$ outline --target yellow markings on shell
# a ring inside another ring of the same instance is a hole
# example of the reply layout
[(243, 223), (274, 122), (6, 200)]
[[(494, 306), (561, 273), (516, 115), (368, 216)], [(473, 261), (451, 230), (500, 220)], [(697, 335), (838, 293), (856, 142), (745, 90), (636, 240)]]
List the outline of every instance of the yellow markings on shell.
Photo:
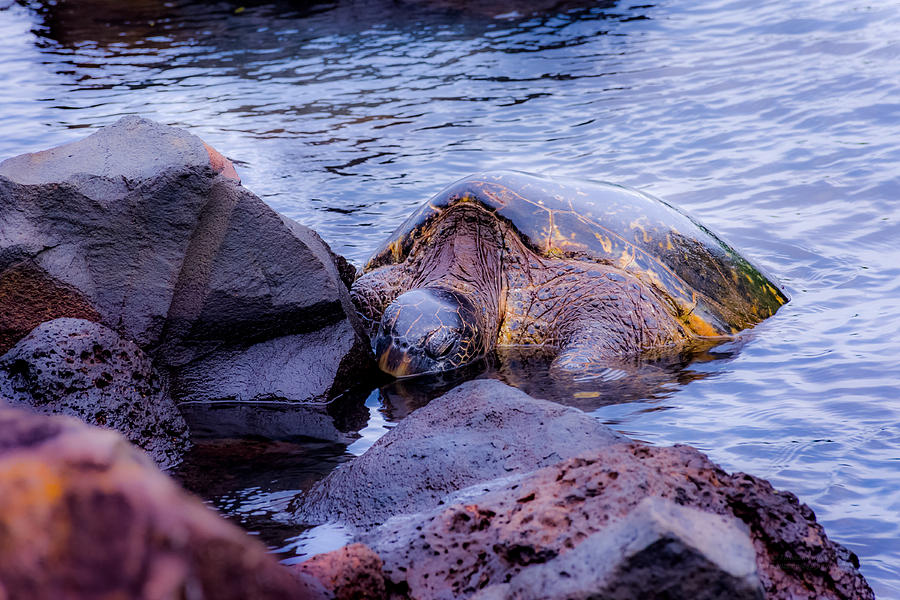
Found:
[(639, 230), (641, 233), (643, 242), (648, 244), (652, 242), (652, 238), (645, 228), (643, 224), (641, 224), (640, 220), (635, 220), (630, 223), (630, 229), (635, 230)]
[(600, 242), (601, 246), (606, 254), (612, 254), (612, 243), (608, 236), (603, 235), (595, 232), (594, 234), (598, 241)]
[(634, 262), (635, 256), (633, 249), (626, 247), (622, 252), (618, 260), (618, 266), (623, 269), (627, 268), (630, 264)]
[(597, 398), (601, 396), (601, 392), (597, 391), (580, 391), (573, 394), (573, 398), (578, 399)]
[(667, 234), (666, 237), (666, 244), (665, 249), (669, 251), (674, 250), (674, 246), (672, 243), (671, 238), (671, 234)]
[(388, 248), (391, 255), (394, 261), (397, 262), (401, 260), (403, 251), (402, 244), (400, 240), (394, 240), (389, 244)]
[(563, 250), (557, 247), (550, 247), (547, 251), (548, 256), (556, 258), (561, 258), (565, 256), (565, 254)]
[(682, 320), (688, 328), (698, 335), (706, 337), (713, 337), (720, 336), (722, 333), (706, 321), (693, 313), (690, 313), (682, 317)]
[(765, 285), (765, 289), (769, 292), (769, 294), (775, 298), (779, 298), (779, 292), (768, 283)]

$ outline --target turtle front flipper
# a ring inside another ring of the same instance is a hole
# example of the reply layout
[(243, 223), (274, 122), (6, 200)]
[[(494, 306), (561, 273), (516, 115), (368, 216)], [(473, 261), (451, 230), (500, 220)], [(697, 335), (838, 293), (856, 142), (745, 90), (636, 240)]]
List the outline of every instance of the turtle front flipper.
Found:
[(619, 368), (623, 358), (635, 356), (651, 348), (678, 344), (685, 341), (674, 322), (658, 319), (639, 313), (620, 313), (620, 318), (615, 320), (586, 318), (574, 322), (569, 336), (561, 346), (558, 354), (551, 364), (551, 372), (560, 375), (581, 378), (616, 378), (624, 372)]
[(553, 333), (546, 339), (561, 349), (551, 367), (552, 371), (573, 374), (584, 374), (603, 370), (623, 357), (637, 355), (649, 349), (679, 344), (693, 337), (666, 307), (665, 303), (649, 287), (633, 276), (611, 267), (581, 263), (576, 260), (545, 264), (555, 275), (531, 290), (528, 315), (530, 322), (544, 321), (543, 329)]

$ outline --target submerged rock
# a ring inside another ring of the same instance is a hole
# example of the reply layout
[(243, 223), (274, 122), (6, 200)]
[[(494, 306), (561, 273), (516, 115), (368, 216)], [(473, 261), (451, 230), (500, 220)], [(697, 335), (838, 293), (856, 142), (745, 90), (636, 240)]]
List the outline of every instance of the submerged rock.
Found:
[[(775, 491), (767, 482), (745, 474), (726, 474), (695, 449), (683, 446), (659, 448), (635, 444), (617, 444), (534, 472), (473, 487), (447, 499), (446, 505), (417, 514), (396, 517), (361, 538), (382, 558), (389, 587), (410, 598), (648, 598), (760, 598), (759, 583), (769, 599), (875, 598), (859, 571), (856, 556), (828, 539), (809, 509), (789, 493)], [(752, 566), (746, 557), (752, 542)]]
[(12, 345), (40, 322), (59, 317), (78, 317), (98, 321), (138, 344), (160, 366), (173, 372), (173, 393), (178, 401), (247, 400), (325, 401), (349, 385), (368, 361), (369, 348), (346, 289), (351, 270), (313, 231), (277, 214), (238, 183), (229, 162), (192, 134), (136, 117), (127, 117), (79, 142), (0, 162), (0, 318), (0, 343)]
[(448, 493), (474, 484), (547, 466), (582, 453), (625, 441), (622, 437), (579, 410), (536, 399), (494, 380), (478, 380), (465, 383), (414, 412), (380, 439), (360, 457), (340, 467), (312, 489), (297, 511), (296, 519), (308, 523), (339, 521), (364, 529), (375, 527), (394, 515), (424, 510), (439, 504)]
[(80, 319), (62, 318), (41, 324), (0, 358), (0, 395), (8, 399), (11, 404), (27, 405), (43, 413), (59, 413), (78, 417), (87, 423), (115, 429), (146, 451), (162, 469), (174, 465), (189, 446), (187, 425), (168, 392), (165, 382), (146, 355), (132, 342), (124, 340), (106, 326)]
[(142, 454), (114, 432), (88, 427), (68, 417), (39, 415), (12, 409), (0, 409), (0, 597), (36, 600), (117, 598), (144, 599), (174, 598), (259, 599), (308, 599), (328, 597), (321, 585), (310, 577), (293, 573), (277, 563), (261, 544), (180, 489)]

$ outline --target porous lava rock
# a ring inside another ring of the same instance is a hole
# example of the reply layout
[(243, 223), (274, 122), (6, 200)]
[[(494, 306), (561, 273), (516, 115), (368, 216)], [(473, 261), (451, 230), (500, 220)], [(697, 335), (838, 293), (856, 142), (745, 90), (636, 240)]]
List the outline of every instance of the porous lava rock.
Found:
[(296, 572), (307, 575), (321, 583), (336, 600), (381, 600), (387, 597), (382, 561), (372, 550), (363, 544), (354, 543), (330, 552), (317, 555), (304, 562), (292, 567)]
[(344, 389), (368, 363), (368, 344), (349, 297), (347, 286), (353, 268), (334, 254), (315, 232), (279, 215), (238, 183), (229, 162), (194, 135), (138, 117), (126, 117), (78, 142), (0, 162), (0, 342), (8, 347), (42, 321), (60, 317), (77, 317), (98, 321), (138, 344), (160, 366), (173, 372), (172, 391), (178, 401), (247, 400), (325, 401)]
[[(656, 447), (633, 443), (615, 445), (540, 470), (463, 490), (445, 500), (445, 505), (414, 515), (398, 516), (360, 538), (382, 558), (389, 588), (397, 597), (420, 598), (644, 598), (649, 597), (694, 598), (695, 586), (667, 590), (666, 583), (692, 580), (677, 571), (688, 566), (718, 594), (698, 597), (754, 597), (753, 578), (744, 567), (726, 569), (715, 540), (707, 540), (706, 551), (697, 540), (711, 535), (691, 533), (681, 508), (724, 516), (720, 541), (740, 545), (740, 535), (734, 533), (736, 519), (748, 533), (754, 553), (756, 575), (769, 599), (869, 599), (875, 596), (859, 572), (856, 555), (828, 539), (809, 508), (790, 493), (775, 491), (769, 483), (744, 473), (728, 474), (696, 450), (687, 446)], [(641, 516), (641, 503), (648, 499), (663, 499), (672, 523), (677, 535), (668, 535), (658, 517)], [(632, 541), (648, 530), (655, 530), (656, 547), (636, 553), (623, 552), (623, 531), (632, 531)], [(613, 561), (613, 566), (596, 563), (602, 555)], [(710, 579), (708, 575), (725, 571), (729, 577)]]
[(107, 427), (121, 432), (133, 443), (147, 451), (160, 467), (165, 468), (175, 465), (189, 446), (187, 426), (175, 403), (168, 393), (166, 384), (149, 359), (134, 343), (123, 339), (112, 330), (100, 324), (79, 319), (61, 318), (41, 324), (0, 358), (0, 394), (12, 404), (29, 406), (43, 413), (59, 413), (78, 417), (86, 423)]
[(307, 524), (337, 521), (362, 529), (375, 527), (393, 515), (421, 511), (439, 504), (448, 493), (481, 482), (534, 470), (586, 452), (626, 440), (582, 411), (533, 398), (496, 380), (475, 380), (463, 384), (412, 413), (381, 438), (361, 456), (340, 467), (319, 483), (302, 500), (294, 518)]
[(268, 554), (264, 546), (181, 490), (144, 455), (115, 432), (86, 426), (71, 417), (43, 415), (4, 407), (0, 411), (0, 598), (39, 600), (94, 600), (102, 598), (157, 599), (172, 598), (261, 599), (315, 599), (328, 597), (322, 585), (305, 575), (292, 573)]
[(586, 538), (570, 551), (542, 563), (525, 568), (509, 582), (486, 587), (472, 597), (482, 600), (495, 597), (537, 600), (549, 598), (622, 600), (638, 598), (659, 598), (701, 600), (763, 600), (763, 590), (757, 575), (756, 556), (746, 526), (737, 519), (682, 506), (661, 498), (646, 497), (621, 520)]

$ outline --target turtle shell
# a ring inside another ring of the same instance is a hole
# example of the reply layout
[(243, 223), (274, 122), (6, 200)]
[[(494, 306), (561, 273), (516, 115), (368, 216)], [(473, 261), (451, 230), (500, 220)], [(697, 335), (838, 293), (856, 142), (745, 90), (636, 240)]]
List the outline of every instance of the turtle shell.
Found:
[(731, 334), (759, 322), (775, 313), (789, 299), (770, 278), (704, 227), (669, 204), (636, 190), (613, 184), (588, 181), (563, 181), (514, 171), (503, 171), (472, 175), (453, 184), (439, 193), (411, 215), (373, 255), (365, 267), (366, 271), (385, 265), (404, 262), (415, 243), (447, 209), (461, 203), (476, 203), (510, 225), (528, 247), (545, 257), (574, 258), (615, 266), (629, 273), (655, 289), (670, 306), (675, 316), (698, 335), (715, 336)]

